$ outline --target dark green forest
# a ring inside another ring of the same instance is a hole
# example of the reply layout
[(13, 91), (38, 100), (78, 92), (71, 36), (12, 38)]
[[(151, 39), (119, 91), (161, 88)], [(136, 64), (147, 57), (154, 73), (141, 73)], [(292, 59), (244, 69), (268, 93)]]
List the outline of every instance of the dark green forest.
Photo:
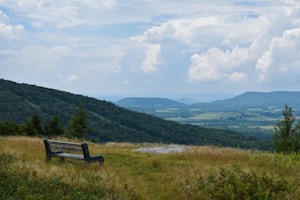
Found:
[[(63, 130), (68, 130), (72, 118), (79, 107), (83, 108), (86, 114), (86, 120), (89, 131), (85, 134), (85, 138), (99, 142), (107, 142), (111, 141), (118, 142), (132, 142), (136, 143), (145, 142), (155, 142), (185, 144), (200, 145), (210, 145), (247, 148), (268, 149), (272, 148), (270, 142), (255, 138), (242, 135), (233, 131), (227, 130), (208, 128), (186, 124), (181, 124), (177, 122), (164, 120), (150, 115), (128, 110), (115, 105), (113, 103), (75, 94), (26, 84), (21, 84), (5, 80), (0, 80), (0, 120), (1, 126), (6, 123), (11, 123), (11, 125), (24, 125), (33, 115), (37, 115), (40, 121), (41, 125), (45, 129), (54, 118), (60, 123)], [(37, 131), (38, 135), (46, 134), (41, 131)]]

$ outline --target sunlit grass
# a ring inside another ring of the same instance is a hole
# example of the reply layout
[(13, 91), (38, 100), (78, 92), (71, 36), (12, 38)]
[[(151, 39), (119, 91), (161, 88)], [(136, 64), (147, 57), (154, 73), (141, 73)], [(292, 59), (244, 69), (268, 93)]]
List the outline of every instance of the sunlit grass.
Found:
[(196, 120), (212, 120), (223, 119), (227, 119), (231, 117), (239, 117), (240, 115), (241, 114), (230, 112), (212, 112), (210, 113), (206, 113), (198, 114), (194, 116), (190, 117), (191, 119)]
[[(133, 150), (150, 144), (109, 143), (102, 145), (88, 142), (90, 151), (92, 155), (100, 154), (105, 157), (105, 163), (102, 167), (99, 163), (94, 163), (87, 165), (82, 161), (67, 159), (64, 161), (54, 158), (48, 163), (45, 162), (45, 151), (42, 138), (16, 137), (0, 137), (0, 154), (2, 158), (1, 172), (2, 176), (8, 180), (19, 180), (21, 183), (6, 191), (17, 191), (26, 197), (31, 182), (37, 182), (42, 185), (40, 189), (35, 188), (40, 194), (47, 193), (53, 197), (65, 197), (65, 199), (123, 199), (197, 199), (196, 192), (201, 193), (201, 189), (198, 184), (202, 177), (217, 176), (221, 169), (230, 169), (234, 166), (238, 166), (245, 172), (249, 172), (254, 171), (258, 176), (266, 173), (271, 176), (276, 180), (282, 178), (288, 181), (294, 188), (287, 199), (294, 199), (300, 195), (300, 185), (295, 183), (300, 180), (300, 156), (296, 154), (290, 155), (273, 154), (265, 152), (205, 146), (201, 147), (189, 146), (185, 152), (173, 154), (159, 154), (141, 153)], [(27, 182), (22, 182), (18, 177), (24, 176)], [(2, 192), (8, 196), (14, 194)], [(57, 139), (66, 141), (68, 139), (62, 138)], [(50, 192), (55, 189), (55, 193)], [(74, 142), (80, 141), (72, 140)]]
[(264, 130), (274, 130), (274, 126), (269, 125), (267, 126), (247, 126), (248, 129), (254, 129), (258, 128)]

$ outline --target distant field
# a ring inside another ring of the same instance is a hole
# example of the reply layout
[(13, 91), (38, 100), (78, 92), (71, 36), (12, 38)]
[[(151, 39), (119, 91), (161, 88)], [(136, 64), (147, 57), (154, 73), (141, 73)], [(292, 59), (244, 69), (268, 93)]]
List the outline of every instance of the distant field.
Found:
[(264, 130), (274, 130), (274, 126), (249, 126), (246, 128), (253, 129), (258, 128)]
[(216, 128), (220, 128), (233, 130), (248, 135), (260, 137), (261, 134), (266, 135), (271, 135), (274, 127), (281, 117), (281, 111), (277, 109), (271, 110), (256, 109), (252, 108), (254, 109), (249, 109), (237, 111), (236, 112), (228, 111), (217, 112), (213, 111), (203, 111), (195, 109), (186, 110), (174, 110), (173, 112), (169, 110), (160, 110), (159, 112), (151, 113), (168, 120), (171, 120), (186, 124), (187, 123), (196, 125)]
[[(25, 137), (0, 137), (0, 196), (4, 199), (148, 199), (152, 200), (163, 199), (245, 199), (251, 196), (255, 199), (299, 199), (300, 193), (300, 155), (295, 154), (291, 155), (274, 154), (265, 152), (205, 146), (200, 147), (189, 146), (185, 152), (172, 154), (161, 154), (141, 153), (133, 150), (143, 147), (154, 146), (160, 146), (160, 144), (145, 144), (109, 143), (101, 145), (88, 142), (92, 154), (102, 154), (105, 158), (105, 164), (101, 167), (97, 162), (86, 166), (82, 161), (74, 160), (65, 160), (53, 159), (49, 163), (45, 163), (45, 152), (42, 139)], [(59, 140), (68, 140), (63, 137)]]
[[(273, 133), (273, 128), (281, 118), (284, 105), (288, 105), (292, 107), (295, 115), (300, 120), (300, 106), (299, 102), (300, 92), (277, 91), (267, 92), (251, 91), (253, 92), (246, 92), (228, 99), (220, 99), (215, 101), (189, 104), (183, 104), (170, 99), (137, 98), (126, 98), (126, 101), (120, 106), (157, 116), (164, 119), (171, 120), (184, 124), (191, 124), (210, 128), (223, 129), (229, 129), (247, 136), (254, 137), (258, 139), (262, 139), (267, 142), (271, 142)], [(125, 103), (129, 101), (130, 99), (130, 103)]]

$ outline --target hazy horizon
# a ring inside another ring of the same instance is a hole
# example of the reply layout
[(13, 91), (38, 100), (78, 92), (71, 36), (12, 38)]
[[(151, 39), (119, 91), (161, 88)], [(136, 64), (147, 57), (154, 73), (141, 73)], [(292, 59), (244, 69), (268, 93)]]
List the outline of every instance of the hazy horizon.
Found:
[[(242, 94), (250, 92), (260, 92), (264, 93), (277, 92), (300, 92), (300, 90), (284, 90), (262, 91), (253, 91), (255, 90), (250, 91), (246, 91), (239, 93), (233, 94), (235, 93), (179, 93), (168, 93), (152, 95), (144, 94), (138, 94), (134, 95), (130, 94), (126, 95), (127, 94), (121, 95), (95, 95), (95, 96), (82, 93), (78, 93), (62, 89), (56, 89), (60, 91), (73, 93), (77, 95), (82, 95), (94, 98), (101, 100), (107, 100), (105, 101), (115, 102), (121, 100), (125, 98), (161, 98), (168, 99), (176, 101), (187, 104), (198, 103), (207, 103), (219, 100), (223, 100), (233, 98)], [(33, 85), (39, 87), (44, 87), (50, 89), (55, 89), (57, 88), (48, 87), (35, 84), (14, 81), (12, 80), (3, 79), (3, 80), (17, 82), (15, 83), (22, 84), (26, 84)]]

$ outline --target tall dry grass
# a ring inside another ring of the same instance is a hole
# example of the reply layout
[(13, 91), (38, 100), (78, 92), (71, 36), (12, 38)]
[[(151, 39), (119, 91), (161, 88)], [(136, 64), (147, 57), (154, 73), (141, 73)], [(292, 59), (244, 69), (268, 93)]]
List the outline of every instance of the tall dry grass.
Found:
[[(26, 179), (29, 181), (33, 180), (45, 184), (45, 188), (39, 192), (50, 193), (47, 188), (54, 187), (59, 198), (60, 197), (83, 199), (197, 199), (196, 193), (201, 193), (199, 182), (203, 177), (216, 176), (220, 173), (220, 169), (230, 169), (234, 166), (239, 166), (245, 173), (253, 171), (259, 176), (262, 174), (267, 174), (275, 180), (282, 178), (288, 181), (289, 184), (293, 186), (293, 190), (287, 198), (294, 199), (300, 196), (300, 185), (295, 185), (300, 179), (300, 156), (295, 154), (293, 155), (283, 155), (264, 152), (226, 148), (213, 147), (207, 146), (201, 147), (189, 146), (185, 152), (181, 153), (161, 155), (146, 153), (140, 153), (132, 150), (146, 144), (110, 143), (101, 145), (88, 142), (91, 154), (102, 154), (105, 158), (105, 162), (104, 167), (97, 163), (87, 165), (83, 162), (78, 160), (65, 159), (65, 161), (54, 158), (48, 163), (45, 162), (45, 150), (42, 138), (18, 137), (0, 137), (0, 154), (3, 157), (12, 157), (13, 161), (5, 163), (5, 166), (0, 169), (3, 176), (26, 175)], [(11, 191), (18, 191), (18, 188), (12, 188)], [(62, 138), (57, 139), (66, 141), (68, 139)], [(55, 187), (62, 187), (61, 191)], [(26, 187), (22, 181), (23, 187)]]

